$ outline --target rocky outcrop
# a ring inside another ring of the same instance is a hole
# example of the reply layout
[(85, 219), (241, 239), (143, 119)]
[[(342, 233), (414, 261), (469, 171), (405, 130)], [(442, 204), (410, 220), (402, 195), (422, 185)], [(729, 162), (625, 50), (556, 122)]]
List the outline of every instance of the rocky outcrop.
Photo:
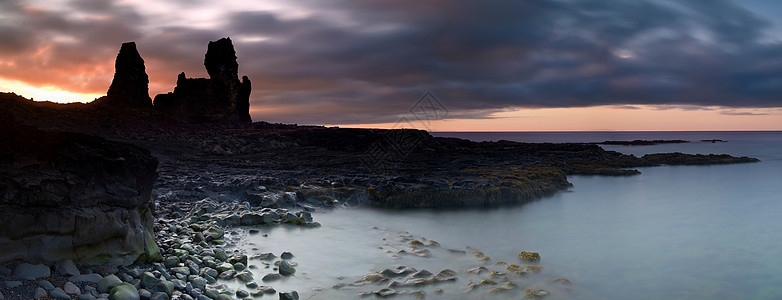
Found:
[(152, 103), (148, 90), (149, 79), (145, 69), (144, 61), (137, 50), (134, 42), (128, 42), (122, 44), (120, 51), (115, 62), (115, 74), (111, 85), (107, 93), (107, 96), (99, 98), (95, 103), (117, 107), (151, 107)]
[(238, 78), (238, 65), (234, 48), (230, 38), (224, 38), (209, 43), (204, 63), (210, 78), (187, 78), (184, 72), (179, 74), (174, 92), (156, 95), (153, 106), (160, 111), (179, 121), (191, 123), (222, 121), (245, 123), (251, 123), (249, 112), (249, 98), (251, 91), (251, 84), (248, 76), (243, 76), (241, 82)]
[(50, 263), (68, 258), (81, 264), (126, 264), (160, 259), (160, 251), (154, 240), (153, 227), (154, 204), (150, 199), (158, 161), (146, 150), (135, 146), (81, 134), (49, 132), (15, 124), (7, 115), (0, 123), (0, 218), (0, 261), (19, 259), (35, 263)]

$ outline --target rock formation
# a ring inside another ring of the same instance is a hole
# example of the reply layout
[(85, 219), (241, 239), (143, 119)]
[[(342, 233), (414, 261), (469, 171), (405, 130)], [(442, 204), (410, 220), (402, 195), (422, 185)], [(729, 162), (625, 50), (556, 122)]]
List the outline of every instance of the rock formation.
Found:
[(249, 112), (249, 98), (251, 91), (251, 84), (248, 76), (243, 76), (242, 80), (238, 80), (238, 65), (235, 51), (230, 38), (224, 38), (209, 43), (204, 63), (210, 78), (187, 78), (183, 72), (179, 74), (174, 91), (166, 94), (160, 94), (155, 97), (154, 108), (177, 120), (189, 123), (223, 121), (246, 123), (251, 123)]
[(144, 61), (138, 52), (134, 42), (128, 42), (122, 44), (120, 51), (115, 62), (115, 74), (111, 85), (106, 96), (100, 98), (95, 102), (114, 107), (151, 107), (152, 103), (148, 90), (149, 79), (145, 69)]
[(0, 183), (0, 220), (4, 221), (0, 229), (0, 261), (19, 259), (35, 263), (49, 263), (64, 259), (70, 259), (82, 264), (128, 264), (159, 259), (160, 251), (154, 240), (153, 227), (154, 204), (150, 198), (158, 162), (148, 151), (139, 147), (82, 134), (42, 131), (32, 127), (13, 124), (12, 115), (0, 119)]

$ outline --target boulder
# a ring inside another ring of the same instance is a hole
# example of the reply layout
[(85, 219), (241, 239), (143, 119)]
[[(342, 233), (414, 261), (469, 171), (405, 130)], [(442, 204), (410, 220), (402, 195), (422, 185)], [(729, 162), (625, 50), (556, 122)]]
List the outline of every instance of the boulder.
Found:
[(97, 291), (102, 292), (100, 293), (105, 293), (109, 292), (112, 288), (121, 284), (122, 284), (122, 281), (115, 275), (112, 274), (105, 277), (98, 282), (97, 287)]
[(541, 258), (538, 252), (533, 252), (523, 251), (518, 254), (518, 256), (521, 261), (530, 262), (539, 262)]
[(32, 127), (19, 125), (12, 122), (0, 122), (0, 191), (0, 220), (4, 220), (4, 226), (0, 226), (0, 262), (15, 259), (36, 263), (52, 263), (62, 260), (71, 260), (88, 266), (107, 263), (127, 265), (136, 262), (145, 262), (160, 258), (160, 251), (154, 240), (153, 227), (154, 202), (150, 199), (158, 161), (147, 150), (133, 145), (109, 141), (96, 137), (82, 134), (42, 131)]
[(293, 291), (289, 292), (280, 292), (279, 295), (279, 299), (282, 300), (298, 300), (299, 298), (299, 296), (297, 292), (296, 291)]
[(71, 299), (71, 298), (63, 289), (59, 288), (56, 288), (50, 292), (49, 295), (51, 298), (56, 299)]
[(295, 269), (288, 261), (282, 260), (284, 261), (281, 261), (278, 268), (279, 270), (279, 274), (285, 276), (289, 276), (295, 273)]
[(138, 291), (134, 286), (128, 283), (123, 283), (111, 289), (109, 299), (114, 300), (139, 300), (140, 298)]
[(187, 78), (184, 72), (178, 75), (177, 84), (173, 92), (156, 95), (154, 102), (155, 109), (164, 113), (176, 120), (188, 123), (213, 122), (220, 121), (244, 123), (251, 123), (249, 112), (249, 98), (251, 91), (251, 84), (248, 76), (243, 76), (241, 82), (238, 77), (238, 66), (236, 54), (230, 38), (224, 38), (216, 41), (209, 42), (204, 64), (210, 78)]
[(51, 275), (51, 271), (49, 267), (40, 263), (35, 265), (27, 263), (20, 264), (14, 269), (13, 274), (15, 276), (27, 280), (34, 280), (40, 278), (48, 277)]
[(56, 274), (61, 275), (77, 276), (81, 274), (79, 270), (73, 261), (69, 259), (65, 260), (62, 260), (58, 262), (54, 265)]

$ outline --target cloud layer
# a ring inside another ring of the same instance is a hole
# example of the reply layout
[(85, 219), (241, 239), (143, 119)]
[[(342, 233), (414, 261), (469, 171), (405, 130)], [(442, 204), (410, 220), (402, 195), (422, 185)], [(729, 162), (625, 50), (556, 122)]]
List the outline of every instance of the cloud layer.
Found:
[(455, 0), (387, 0), (357, 1), (337, 0), (269, 2), (241, 1), (217, 5), (208, 1), (169, 1), (154, 8), (143, 1), (12, 1), (0, 1), (0, 77), (40, 85), (52, 85), (76, 92), (106, 92), (113, 73), (113, 60), (121, 42), (135, 40), (147, 64), (153, 94), (172, 90), (178, 72), (185, 71), (190, 76), (205, 76), (202, 65), (207, 42), (231, 35), (239, 55), (240, 72), (253, 79), (252, 112), (254, 119), (289, 122), (330, 124), (394, 122), (427, 91), (434, 92), (455, 118), (485, 118), (496, 112), (515, 107), (566, 107), (646, 104), (745, 107), (781, 107), (782, 99), (782, 42), (774, 37), (774, 27), (769, 21), (727, 0), (702, 1), (626, 0), (501, 0), (479, 1)]

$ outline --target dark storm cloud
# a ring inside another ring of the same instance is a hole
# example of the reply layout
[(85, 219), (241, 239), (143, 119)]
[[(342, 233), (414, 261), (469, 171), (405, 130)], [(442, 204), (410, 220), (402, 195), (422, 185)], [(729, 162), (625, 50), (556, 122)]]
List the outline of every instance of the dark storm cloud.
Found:
[[(244, 45), (242, 52), (253, 57), (248, 72), (261, 79), (274, 95), (254, 103), (300, 104), (323, 99), (330, 103), (363, 106), (365, 115), (352, 118), (321, 116), (306, 119), (312, 122), (351, 122), (390, 121), (404, 113), (423, 91), (433, 90), (451, 110), (490, 112), (511, 107), (563, 107), (620, 104), (663, 104), (741, 107), (774, 107), (782, 105), (782, 49), (779, 43), (763, 42), (770, 23), (728, 1), (491, 1), (343, 1), (333, 0), (311, 5), (312, 10), (319, 12), (308, 18), (284, 19), (269, 12), (242, 12), (231, 17), (230, 30), (241, 34), (264, 36), (270, 40)], [(341, 16), (338, 20), (321, 18), (325, 16)], [(297, 91), (285, 97), (286, 88)]]
[[(493, 113), (516, 107), (572, 107), (602, 105), (662, 105), (666, 107), (782, 107), (782, 45), (774, 36), (768, 21), (729, 1), (669, 0), (498, 0), (478, 1), (456, 0), (293, 1), (300, 11), (251, 11), (253, 4), (241, 12), (227, 12), (210, 2), (171, 2), (185, 10), (212, 5), (218, 22), (206, 27), (192, 21), (165, 22), (113, 1), (74, 0), (59, 10), (33, 9), (20, 2), (0, 2), (0, 51), (5, 59), (29, 63), (39, 78), (47, 70), (40, 61), (26, 54), (48, 46), (56, 59), (74, 61), (67, 68), (86, 64), (111, 63), (121, 42), (135, 39), (149, 69), (152, 93), (171, 91), (178, 72), (185, 71), (190, 77), (205, 76), (202, 64), (207, 42), (231, 35), (236, 47), (241, 73), (253, 79), (253, 118), (284, 122), (313, 123), (348, 123), (393, 122), (405, 115), (425, 91), (433, 91), (451, 112), (451, 118), (485, 118)], [(0, 69), (0, 76), (28, 77), (19, 69)], [(63, 12), (74, 9), (97, 18), (76, 19)], [(64, 74), (46, 79), (54, 83), (68, 82)], [(168, 16), (177, 21), (179, 10), (153, 16)], [(97, 78), (88, 86), (99, 86)]]
[(0, 76), (6, 79), (22, 81), (32, 85), (53, 86), (77, 92), (93, 92), (105, 90), (113, 72), (111, 63), (105, 59), (116, 56), (119, 43), (138, 38), (142, 35), (133, 27), (142, 18), (126, 7), (110, 5), (94, 6), (89, 16), (77, 18), (57, 7), (38, 7), (29, 5), (22, 1), (8, 1), (0, 3), (0, 36), (2, 43), (0, 51), (3, 55), (0, 59), (6, 63), (0, 70)]

